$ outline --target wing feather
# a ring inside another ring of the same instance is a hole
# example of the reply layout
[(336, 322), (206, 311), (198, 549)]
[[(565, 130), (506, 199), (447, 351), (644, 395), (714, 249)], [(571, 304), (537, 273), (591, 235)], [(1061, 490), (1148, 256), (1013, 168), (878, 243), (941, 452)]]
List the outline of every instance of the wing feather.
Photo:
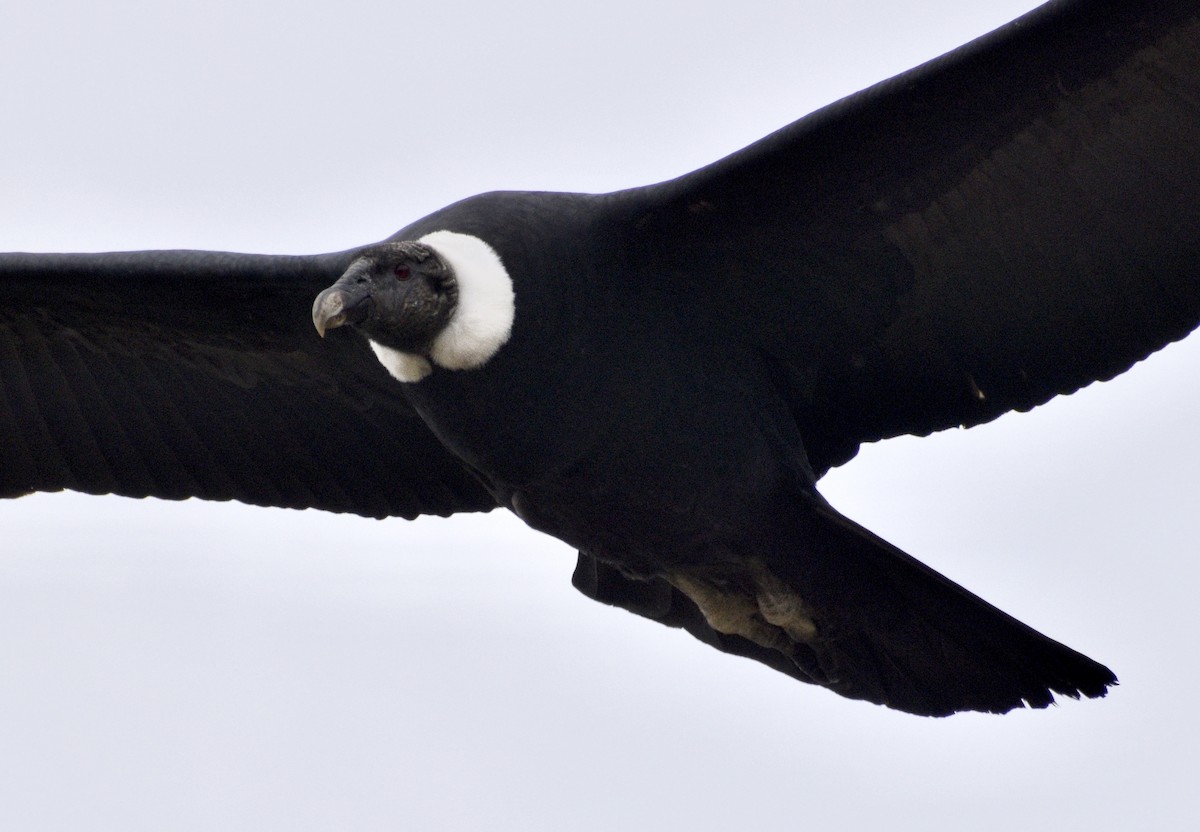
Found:
[(312, 507), (378, 517), (491, 509), (495, 503), (465, 467), (439, 444), (358, 337), (342, 332), (321, 343), (309, 323), (311, 298), (344, 269), (350, 254), (309, 257), (277, 257), (194, 252), (149, 252), (101, 255), (0, 255), (0, 495), (62, 489), (175, 499), (197, 497), (296, 508)]
[(1048, 5), (938, 60), (830, 106), (689, 177), (627, 194), (640, 211), (634, 243), (651, 273), (686, 282), (679, 293), (699, 293), (732, 337), (751, 340), (780, 366), (779, 383), (801, 426), (813, 465), (820, 472), (851, 457), (861, 442), (988, 421), (1009, 410), (1024, 410), (1120, 372), (1194, 328), (1200, 319), (1200, 9), (1190, 2), (1139, 4), (1072, 0)]

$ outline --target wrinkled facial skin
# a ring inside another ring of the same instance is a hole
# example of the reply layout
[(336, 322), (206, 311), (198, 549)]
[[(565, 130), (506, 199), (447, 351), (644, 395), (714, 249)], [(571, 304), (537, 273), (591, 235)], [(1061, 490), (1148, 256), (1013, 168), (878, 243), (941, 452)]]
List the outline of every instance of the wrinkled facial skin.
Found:
[(326, 331), (344, 325), (351, 325), (375, 342), (403, 352), (425, 355), (436, 337), (448, 323), (457, 305), (457, 282), (449, 265), (431, 248), (419, 243), (406, 241), (381, 245), (368, 250), (353, 262), (339, 280), (318, 295), (313, 305), (313, 322), (322, 338)]

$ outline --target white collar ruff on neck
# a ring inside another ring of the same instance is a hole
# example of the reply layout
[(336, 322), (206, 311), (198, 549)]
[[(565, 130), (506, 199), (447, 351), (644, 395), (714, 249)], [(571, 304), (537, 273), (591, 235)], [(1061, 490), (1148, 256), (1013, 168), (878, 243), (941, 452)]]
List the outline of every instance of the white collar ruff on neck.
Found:
[(455, 275), (458, 287), (457, 306), (448, 324), (434, 340), (428, 357), (399, 351), (370, 340), (370, 345), (381, 363), (396, 380), (409, 383), (420, 381), (432, 372), (432, 363), (446, 369), (456, 370), (477, 368), (486, 363), (510, 337), (515, 313), (515, 297), (511, 279), (497, 253), (484, 241), (474, 236), (442, 229), (421, 237), (418, 242), (430, 247), (449, 264)]

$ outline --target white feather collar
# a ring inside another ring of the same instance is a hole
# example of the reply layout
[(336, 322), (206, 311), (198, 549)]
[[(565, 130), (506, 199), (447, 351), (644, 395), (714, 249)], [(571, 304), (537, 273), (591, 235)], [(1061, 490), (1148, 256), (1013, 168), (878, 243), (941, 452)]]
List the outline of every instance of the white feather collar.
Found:
[(498, 254), (484, 241), (474, 236), (442, 229), (423, 236), (418, 240), (431, 248), (447, 262), (453, 270), (458, 284), (458, 304), (450, 322), (434, 340), (428, 357), (399, 351), (371, 341), (370, 345), (383, 366), (400, 382), (418, 382), (433, 372), (431, 363), (446, 369), (457, 370), (477, 368), (486, 363), (510, 337), (515, 314), (515, 297), (512, 282)]

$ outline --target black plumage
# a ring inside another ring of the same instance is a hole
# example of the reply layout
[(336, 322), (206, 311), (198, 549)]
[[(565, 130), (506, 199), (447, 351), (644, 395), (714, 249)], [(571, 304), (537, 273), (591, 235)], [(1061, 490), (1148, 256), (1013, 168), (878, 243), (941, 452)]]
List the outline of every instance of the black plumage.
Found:
[[(70, 256), (8, 255), (0, 263), (0, 355), (4, 493), (60, 489), (222, 499), (386, 516), (511, 507), (528, 522), (581, 548), (576, 584), (591, 596), (682, 627), (709, 642), (850, 695), (925, 714), (1046, 704), (1052, 693), (1098, 695), (1114, 680), (1106, 669), (1015, 622), (838, 515), (815, 492), (814, 481), (869, 440), (982, 422), (1113, 375), (1191, 329), (1200, 318), (1196, 274), (1200, 129), (1197, 15), (1183, 3), (1144, 11), (1098, 3), (1056, 3), (932, 64), (827, 108), (708, 168), (662, 185), (602, 196), (494, 193), (455, 204), (394, 235), (408, 241), (445, 228), (479, 237), (495, 248), (514, 283), (518, 309), (511, 340), (478, 370), (441, 370), (409, 386), (391, 380), (359, 338), (338, 332), (321, 344), (307, 327), (311, 301), (368, 250), (299, 259), (187, 253)], [(723, 604), (751, 604), (741, 623), (713, 625)], [(796, 609), (776, 616), (777, 595)]]

